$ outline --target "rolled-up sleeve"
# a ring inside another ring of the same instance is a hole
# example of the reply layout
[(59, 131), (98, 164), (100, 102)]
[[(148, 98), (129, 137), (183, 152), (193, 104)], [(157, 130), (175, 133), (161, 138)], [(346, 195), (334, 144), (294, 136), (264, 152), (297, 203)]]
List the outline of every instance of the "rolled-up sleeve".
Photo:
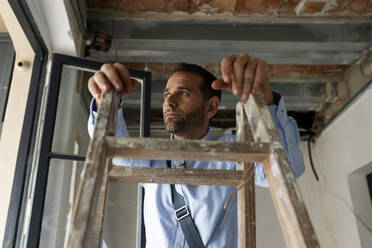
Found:
[[(150, 164), (150, 160), (133, 159), (121, 158), (113, 158), (113, 164), (120, 166), (135, 166), (148, 167)], [(118, 108), (117, 113), (116, 136), (119, 137), (129, 137), (129, 133), (127, 127), (123, 114), (123, 112), (122, 108)], [(91, 102), (90, 109), (90, 115), (88, 121), (88, 132), (91, 138), (93, 137), (94, 127), (97, 116), (97, 108), (95, 99), (93, 98)]]
[[(121, 108), (118, 108), (117, 113), (117, 115), (116, 136), (121, 137), (129, 137), (129, 135), (126, 124), (124, 119), (123, 112)], [(95, 99), (93, 98), (90, 105), (90, 115), (88, 121), (88, 132), (91, 138), (93, 137), (93, 136), (95, 121), (97, 117), (97, 108)]]
[[(268, 107), (275, 125), (277, 129), (278, 134), (291, 166), (293, 172), (295, 177), (297, 178), (303, 174), (305, 170), (304, 161), (302, 152), (300, 148), (300, 140), (298, 128), (295, 120), (287, 115), (287, 113), (283, 97), (278, 93), (274, 92), (275, 98), (279, 100), (277, 105), (271, 105)], [(268, 185), (262, 163), (257, 163), (255, 173), (255, 180), (257, 185), (261, 186), (268, 187)]]

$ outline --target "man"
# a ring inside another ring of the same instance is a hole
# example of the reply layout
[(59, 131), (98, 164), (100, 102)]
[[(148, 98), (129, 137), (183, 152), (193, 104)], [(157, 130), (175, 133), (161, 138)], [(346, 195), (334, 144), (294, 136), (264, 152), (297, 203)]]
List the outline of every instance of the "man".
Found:
[[(246, 101), (250, 94), (254, 94), (260, 89), (263, 93), (283, 144), (296, 177), (300, 176), (304, 171), (304, 166), (302, 154), (299, 148), (299, 136), (295, 121), (287, 116), (282, 98), (279, 94), (273, 93), (270, 84), (270, 76), (266, 63), (243, 53), (239, 56), (233, 55), (224, 58), (221, 62), (221, 69), (222, 79), (217, 79), (207, 71), (199, 66), (187, 64), (180, 64), (176, 66), (165, 87), (163, 110), (164, 122), (173, 139), (193, 139), (210, 140), (214, 139), (209, 131), (209, 121), (216, 113), (220, 102), (221, 90), (232, 90), (233, 94), (240, 97), (242, 101)], [(175, 185), (175, 190), (182, 195), (203, 243), (207, 248), (237, 247), (237, 216), (236, 199), (233, 200), (229, 211), (223, 207), (229, 195), (234, 191), (235, 187), (219, 186), (207, 186)], [(145, 183), (144, 217), (146, 232), (147, 247), (189, 247), (179, 222), (176, 219), (174, 207), (172, 203), (172, 191), (170, 185), (160, 184), (149, 184)], [(92, 103), (92, 108), (89, 124), (90, 135), (92, 133), (95, 116), (96, 104), (99, 105), (102, 92), (106, 92), (113, 88), (124, 96), (130, 94), (137, 85), (136, 81), (130, 78), (128, 71), (124, 65), (116, 63), (104, 65), (88, 82), (89, 89), (95, 99)], [(195, 161), (164, 161), (122, 159), (114, 159), (114, 164), (121, 165), (155, 167), (165, 167), (170, 166), (176, 168), (220, 169), (235, 169), (236, 162)], [(268, 187), (262, 164), (257, 162), (255, 172), (255, 181), (257, 185)], [(119, 111), (116, 136), (129, 136), (121, 110)], [(217, 139), (224, 141), (234, 141), (236, 136), (228, 135)]]

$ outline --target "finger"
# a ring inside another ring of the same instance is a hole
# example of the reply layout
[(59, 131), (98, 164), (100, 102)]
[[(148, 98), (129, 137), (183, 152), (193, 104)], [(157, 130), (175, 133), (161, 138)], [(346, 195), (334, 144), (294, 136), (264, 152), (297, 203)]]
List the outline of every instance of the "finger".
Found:
[(237, 57), (237, 55), (231, 55), (222, 59), (221, 64), (221, 74), (224, 82), (227, 83), (231, 83), (232, 81), (231, 75), (233, 71), (233, 66), (232, 68), (233, 63)]
[(115, 63), (114, 66), (116, 68), (121, 80), (123, 84), (123, 92), (120, 93), (122, 93), (125, 95), (126, 95), (132, 92), (134, 88), (132, 87), (133, 83), (131, 77), (130, 79), (130, 74), (126, 66), (120, 63)]
[(240, 96), (242, 92), (242, 88), (244, 72), (246, 66), (249, 62), (250, 59), (248, 55), (244, 53), (237, 57), (233, 64), (234, 71), (233, 80), (232, 90), (234, 95), (239, 96)]
[(216, 90), (230, 90), (231, 92), (231, 88), (232, 84), (227, 84), (227, 83), (222, 80), (224, 79), (218, 79), (213, 82), (212, 83), (211, 87)]
[(117, 91), (121, 91), (123, 88), (123, 84), (121, 79), (115, 67), (111, 64), (105, 64), (101, 67), (100, 71), (104, 73), (105, 76)]
[(89, 91), (96, 100), (99, 100), (101, 96), (101, 92), (102, 92), (100, 88), (97, 85), (93, 78), (90, 78), (88, 82), (88, 87)]
[(133, 89), (137, 87), (138, 85), (138, 81), (137, 80), (132, 78), (131, 80), (133, 84)]
[(265, 75), (267, 72), (267, 67), (266, 63), (262, 60), (259, 60), (258, 64), (257, 65), (256, 71), (256, 75), (254, 79), (253, 85), (252, 94), (256, 94), (258, 89), (261, 88), (262, 85), (265, 79)]
[(253, 86), (255, 77), (257, 64), (257, 60), (254, 58), (250, 60), (250, 61), (246, 67), (244, 73), (244, 81), (243, 88), (242, 92), (241, 99), (243, 102), (247, 101), (248, 98)]
[(138, 83), (138, 81), (136, 79), (132, 78), (130, 78), (128, 85), (127, 85), (129, 93), (130, 93), (137, 87)]
[(245, 75), (244, 77), (243, 86), (243, 91), (241, 96), (241, 100), (244, 102), (246, 102), (248, 100), (252, 85), (252, 81), (253, 81), (250, 77)]
[(105, 92), (109, 92), (111, 89), (111, 85), (109, 81), (106, 77), (104, 73), (102, 71), (98, 71), (93, 75), (93, 79), (96, 84), (101, 90), (101, 91)]

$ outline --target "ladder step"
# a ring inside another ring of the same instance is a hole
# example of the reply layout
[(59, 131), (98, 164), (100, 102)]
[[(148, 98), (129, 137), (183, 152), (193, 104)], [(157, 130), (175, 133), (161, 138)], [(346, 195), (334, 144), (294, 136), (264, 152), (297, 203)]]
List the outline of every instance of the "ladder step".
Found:
[(261, 162), (265, 160), (270, 153), (270, 146), (268, 143), (250, 142), (237, 142), (215, 141), (185, 140), (176, 140), (149, 138), (129, 138), (108, 136), (106, 139), (106, 151), (108, 157), (137, 158), (142, 158), (164, 160), (170, 159), (201, 161), (232, 161), (253, 162), (251, 161)]
[(110, 181), (121, 182), (151, 183), (172, 184), (206, 185), (214, 185), (237, 186), (241, 183), (244, 175), (243, 171), (227, 170), (196, 169), (160, 168), (129, 167), (125, 166), (114, 166), (109, 173)]

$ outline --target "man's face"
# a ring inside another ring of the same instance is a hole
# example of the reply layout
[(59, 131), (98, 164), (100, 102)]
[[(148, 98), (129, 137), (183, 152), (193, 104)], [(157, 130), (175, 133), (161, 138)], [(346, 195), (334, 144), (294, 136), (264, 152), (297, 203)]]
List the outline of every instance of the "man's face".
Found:
[(163, 114), (165, 126), (168, 131), (175, 134), (180, 133), (190, 132), (195, 129), (203, 127), (208, 121), (205, 116), (206, 110), (206, 103), (204, 100), (203, 95), (200, 89), (200, 85), (202, 82), (202, 77), (196, 74), (187, 72), (176, 72), (168, 80), (164, 93)]

